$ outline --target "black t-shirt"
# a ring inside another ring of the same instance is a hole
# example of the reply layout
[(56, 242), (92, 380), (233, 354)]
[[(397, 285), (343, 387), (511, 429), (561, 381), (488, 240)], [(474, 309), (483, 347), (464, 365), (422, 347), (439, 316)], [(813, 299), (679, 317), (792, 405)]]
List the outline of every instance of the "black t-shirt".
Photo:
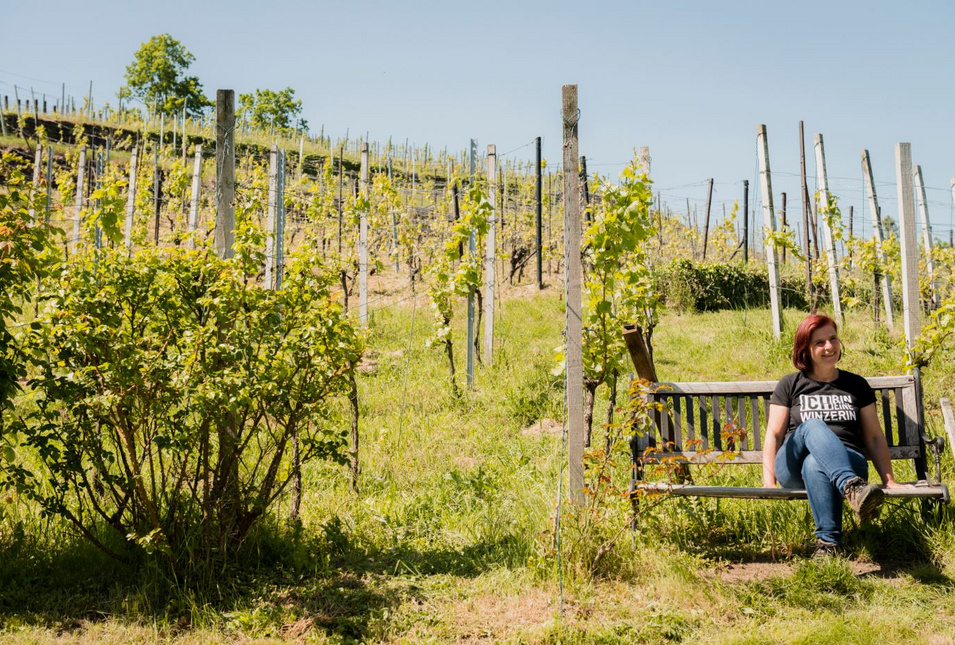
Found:
[(840, 369), (836, 379), (831, 382), (821, 382), (810, 379), (802, 372), (788, 374), (779, 381), (770, 399), (771, 403), (787, 407), (790, 411), (787, 435), (808, 419), (818, 418), (824, 421), (846, 446), (864, 454), (859, 411), (876, 400), (872, 389), (864, 378)]

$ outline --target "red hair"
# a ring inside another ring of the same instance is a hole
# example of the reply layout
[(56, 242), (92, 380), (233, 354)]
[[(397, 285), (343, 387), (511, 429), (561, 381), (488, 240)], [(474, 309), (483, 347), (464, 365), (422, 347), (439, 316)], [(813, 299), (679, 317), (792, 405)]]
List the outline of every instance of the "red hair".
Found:
[[(816, 314), (808, 316), (801, 321), (795, 333), (792, 354), (792, 361), (797, 370), (804, 371), (811, 368), (812, 364), (810, 348), (812, 334), (818, 329), (830, 324), (837, 332), (838, 328), (836, 323), (831, 317)], [(842, 354), (842, 349), (840, 345), (840, 359)]]

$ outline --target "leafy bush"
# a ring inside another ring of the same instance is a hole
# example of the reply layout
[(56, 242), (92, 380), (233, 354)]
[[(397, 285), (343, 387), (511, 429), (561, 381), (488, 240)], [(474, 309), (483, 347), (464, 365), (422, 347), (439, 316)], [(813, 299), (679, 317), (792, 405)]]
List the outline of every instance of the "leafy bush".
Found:
[[(657, 286), (668, 306), (683, 311), (714, 311), (724, 309), (739, 309), (768, 306), (769, 300), (769, 285), (767, 269), (762, 266), (692, 261), (685, 258), (664, 264), (656, 273)], [(782, 277), (780, 287), (782, 306), (807, 308), (802, 280)]]
[(21, 458), (6, 467), (4, 480), (50, 515), (60, 516), (85, 537), (121, 560), (137, 552), (160, 553), (176, 574), (231, 554), (285, 488), (299, 464), (318, 458), (343, 461), (345, 425), (331, 420), (334, 398), (348, 390), (348, 377), (363, 347), (354, 327), (330, 292), (331, 273), (322, 271), (318, 255), (301, 254), (290, 261), (283, 290), (270, 292), (256, 285), (262, 255), (247, 250), (261, 245), (242, 246), (241, 231), (236, 260), (222, 261), (209, 250), (192, 251), (147, 249), (132, 257), (108, 251), (72, 261), (46, 295), (47, 303), (24, 342), (32, 360), (32, 405), (8, 425)]

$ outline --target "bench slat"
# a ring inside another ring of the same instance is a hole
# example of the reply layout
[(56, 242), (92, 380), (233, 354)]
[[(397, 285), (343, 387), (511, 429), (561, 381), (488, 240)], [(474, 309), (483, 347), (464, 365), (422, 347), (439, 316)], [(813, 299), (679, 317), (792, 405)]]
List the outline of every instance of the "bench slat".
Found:
[[(705, 486), (678, 484), (653, 483), (640, 484), (637, 488), (642, 490), (679, 496), (708, 497), (747, 499), (807, 499), (806, 490), (796, 489), (749, 487)], [(916, 488), (908, 489), (883, 489), (886, 497), (906, 499), (917, 498), (934, 498), (949, 501), (950, 495), (947, 487), (943, 484), (928, 485), (916, 484)]]

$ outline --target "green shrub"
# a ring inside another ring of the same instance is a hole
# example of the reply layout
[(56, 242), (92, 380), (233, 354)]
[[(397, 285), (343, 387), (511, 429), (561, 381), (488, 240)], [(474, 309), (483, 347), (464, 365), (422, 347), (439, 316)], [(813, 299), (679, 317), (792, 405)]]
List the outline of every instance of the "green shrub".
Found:
[(345, 425), (330, 419), (334, 399), (348, 390), (348, 376), (363, 351), (355, 328), (331, 293), (332, 273), (321, 271), (319, 256), (303, 254), (289, 261), (283, 290), (261, 289), (256, 280), (261, 254), (241, 249), (234, 261), (219, 260), (211, 251), (145, 249), (129, 259), (124, 253), (106, 251), (71, 262), (45, 296), (47, 303), (24, 340), (31, 362), (31, 406), (6, 428), (16, 439), (19, 458), (5, 467), (3, 482), (34, 502), (48, 515), (61, 517), (80, 534), (118, 558), (155, 553), (178, 575), (210, 557), (212, 561), (232, 555), (290, 481), (298, 464), (321, 458), (343, 461)]
[[(769, 302), (769, 283), (767, 270), (764, 266), (707, 262), (698, 262), (680, 258), (664, 265), (656, 271), (657, 287), (667, 305), (680, 311), (715, 311), (725, 309), (742, 309), (767, 306)], [(801, 280), (785, 277), (780, 280), (781, 299), (783, 307), (806, 308), (805, 290)]]

